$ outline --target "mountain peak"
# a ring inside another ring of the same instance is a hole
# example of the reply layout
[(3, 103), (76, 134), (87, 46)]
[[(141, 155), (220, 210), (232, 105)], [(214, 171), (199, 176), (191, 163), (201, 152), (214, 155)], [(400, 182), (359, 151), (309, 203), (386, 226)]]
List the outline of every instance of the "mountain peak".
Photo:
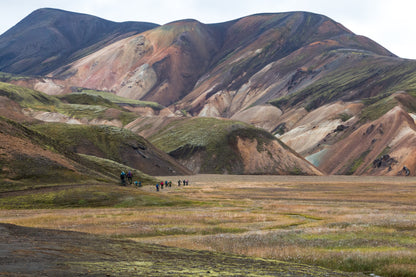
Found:
[(0, 71), (30, 75), (36, 75), (45, 74), (57, 68), (63, 64), (68, 63), (77, 58), (97, 50), (110, 43), (130, 35), (140, 33), (158, 26), (157, 24), (141, 22), (133, 22), (117, 23), (90, 15), (49, 8), (43, 8), (34, 11), (0, 37)]

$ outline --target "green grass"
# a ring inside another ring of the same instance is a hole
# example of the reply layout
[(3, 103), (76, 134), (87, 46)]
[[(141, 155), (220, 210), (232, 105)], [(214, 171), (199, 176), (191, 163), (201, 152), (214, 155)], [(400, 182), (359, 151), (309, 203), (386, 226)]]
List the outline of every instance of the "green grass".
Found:
[(96, 119), (101, 120), (106, 120), (110, 121), (119, 119), (123, 125), (126, 125), (137, 118), (138, 116), (133, 113), (124, 110), (120, 108), (117, 108), (121, 111), (118, 115), (108, 114), (109, 107), (101, 105), (77, 104), (62, 104), (57, 107), (56, 111), (62, 114), (66, 115), (71, 118), (80, 119), (78, 120), (86, 119), (91, 121)]
[(67, 102), (71, 104), (92, 105), (96, 105), (114, 108), (118, 109), (120, 108), (118, 105), (107, 99), (98, 94), (78, 93), (71, 93), (66, 95), (56, 96), (62, 101), (63, 101)]
[(344, 122), (345, 122), (352, 118), (353, 116), (353, 115), (346, 113), (342, 113), (338, 114), (335, 118), (335, 119), (339, 119)]
[(357, 169), (363, 164), (365, 157), (369, 154), (371, 150), (366, 150), (368, 151), (363, 152), (356, 160), (352, 161), (347, 170), (346, 175), (350, 175), (354, 174)]
[(132, 152), (134, 147), (143, 147), (147, 148), (148, 143), (141, 137), (126, 129), (111, 126), (97, 125), (75, 125), (60, 123), (42, 123), (44, 124), (31, 125), (32, 128), (60, 142), (64, 146), (75, 151), (77, 147), (88, 147), (97, 151), (97, 155), (118, 162), (122, 162), (121, 151), (127, 151), (128, 147)]
[[(147, 276), (151, 277), (162, 276), (182, 276), (186, 277), (201, 276), (245, 276), (249, 277), (270, 276), (305, 276), (310, 277), (333, 276), (365, 276), (360, 274), (351, 274), (339, 272), (322, 268), (267, 259), (205, 251), (199, 251), (141, 243), (130, 240), (112, 238), (101, 236), (94, 236), (73, 232), (64, 233), (34, 228), (26, 228), (11, 226), (6, 226), (6, 234), (14, 232), (12, 239), (17, 240), (16, 245), (9, 247), (20, 251), (11, 251), (10, 260), (18, 260), (26, 248), (26, 244), (31, 244), (30, 254), (24, 261), (38, 264), (42, 269), (42, 274), (50, 276), (59, 275), (78, 276), (82, 275), (103, 276)], [(34, 275), (39, 275), (39, 271), (31, 267), (21, 268), (6, 267), (5, 274), (13, 276), (17, 274)], [(54, 255), (44, 255), (52, 251)], [(49, 239), (44, 240), (46, 234)]]
[(28, 77), (26, 76), (13, 74), (4, 72), (0, 72), (0, 82), (18, 81), (21, 80), (30, 79), (33, 77)]
[(390, 97), (383, 98), (375, 103), (368, 106), (363, 109), (360, 114), (360, 122), (366, 122), (375, 120), (379, 118), (385, 114), (393, 108), (399, 104), (399, 102), (392, 96), (388, 96)]
[(110, 92), (92, 90), (88, 89), (79, 89), (79, 91), (77, 92), (72, 93), (71, 95), (76, 95), (78, 98), (78, 95), (95, 97), (100, 97), (106, 100), (116, 104), (127, 104), (134, 105), (142, 107), (148, 107), (152, 108), (156, 110), (160, 110), (164, 108), (163, 106), (155, 102), (138, 100), (122, 97)]
[(107, 174), (118, 177), (121, 171), (125, 171), (126, 172), (131, 171), (134, 177), (134, 181), (140, 181), (144, 185), (151, 185), (155, 184), (158, 180), (157, 179), (138, 170), (116, 162), (108, 159), (105, 159), (94, 156), (80, 154), (80, 156), (90, 161), (99, 166), (101, 172), (105, 172)]
[(0, 198), (0, 209), (51, 209), (74, 208), (87, 208), (109, 207), (122, 208), (141, 207), (156, 206), (160, 207), (167, 206), (178, 206), (189, 205), (193, 202), (176, 197), (171, 197), (158, 195), (149, 193), (133, 188), (118, 187), (117, 185), (86, 185), (81, 187), (63, 188), (55, 187), (52, 191), (40, 192), (33, 191), (33, 193), (16, 196), (12, 196)]
[(0, 82), (0, 96), (4, 96), (18, 103), (25, 108), (32, 108), (37, 110), (54, 111), (56, 107), (60, 105), (60, 101), (55, 97), (33, 90), (19, 86), (14, 85), (6, 83)]
[[(23, 141), (28, 145), (32, 144), (46, 151), (41, 154), (30, 154), (18, 149), (10, 149), (8, 155), (0, 155), (0, 164), (6, 166), (0, 172), (1, 191), (18, 190), (35, 186), (44, 186), (50, 184), (84, 183), (88, 181), (113, 182), (118, 182), (120, 171), (129, 169), (144, 184), (153, 183), (156, 179), (139, 171), (116, 162), (89, 156), (75, 154), (71, 149), (83, 144), (87, 147), (95, 147), (101, 150), (107, 158), (120, 159), (120, 148), (127, 144), (139, 147), (147, 147), (147, 141), (128, 130), (106, 126), (69, 125), (60, 123), (53, 123), (34, 125), (27, 127), (8, 119), (0, 117), (0, 127), (3, 133), (11, 139), (16, 138)], [(72, 168), (63, 165), (71, 164)]]

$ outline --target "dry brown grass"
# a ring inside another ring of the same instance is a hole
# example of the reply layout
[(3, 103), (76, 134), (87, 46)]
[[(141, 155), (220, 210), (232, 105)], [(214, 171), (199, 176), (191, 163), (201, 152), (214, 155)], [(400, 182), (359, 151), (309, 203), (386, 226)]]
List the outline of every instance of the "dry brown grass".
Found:
[[(174, 186), (158, 193), (187, 198), (199, 202), (196, 206), (146, 207), (115, 209), (85, 209), (0, 211), (0, 221), (26, 226), (50, 228), (128, 237), (136, 240), (193, 249), (203, 249), (319, 265), (344, 270), (376, 273), (385, 276), (415, 276), (416, 250), (416, 178), (333, 176), (318, 177), (294, 176), (250, 176), (198, 175), (172, 178), (166, 177), (160, 178), (173, 181)], [(188, 178), (191, 186), (178, 187), (176, 180)], [(144, 190), (153, 191), (154, 187), (143, 187)]]

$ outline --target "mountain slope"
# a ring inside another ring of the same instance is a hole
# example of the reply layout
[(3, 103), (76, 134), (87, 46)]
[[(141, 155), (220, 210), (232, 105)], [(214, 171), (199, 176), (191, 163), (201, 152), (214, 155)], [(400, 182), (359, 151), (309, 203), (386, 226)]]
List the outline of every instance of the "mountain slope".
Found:
[(196, 21), (188, 20), (189, 21), (174, 22), (125, 39), (115, 43), (52, 73), (51, 76), (61, 78), (68, 78), (63, 84), (70, 84), (82, 87), (96, 88), (101, 90), (114, 91), (118, 95), (130, 98), (157, 102), (163, 105), (169, 105), (184, 97), (193, 87), (200, 76), (206, 72), (213, 56), (219, 47), (215, 32), (207, 26)]
[(139, 170), (147, 174), (152, 175), (164, 176), (169, 175), (188, 175), (192, 173), (169, 156), (155, 147), (143, 138), (134, 134), (128, 130), (109, 126), (99, 126), (58, 124), (54, 123), (52, 124), (44, 124), (32, 125), (32, 128), (53, 138), (72, 151), (79, 153), (103, 158), (111, 160)]
[(381, 175), (398, 175), (404, 166), (410, 169), (412, 175), (416, 174), (416, 159), (414, 158), (416, 153), (416, 125), (413, 118), (404, 110), (400, 106), (396, 106), (377, 120), (367, 123), (363, 125), (346, 138), (336, 143), (323, 157), (323, 163), (319, 166), (323, 171), (329, 174)]
[(328, 174), (382, 175), (398, 175), (404, 166), (410, 169), (411, 176), (416, 174), (416, 161), (414, 153), (416, 135), (415, 131), (416, 96), (414, 92), (398, 92), (388, 96), (380, 96), (357, 102), (339, 102), (324, 105), (310, 112), (295, 110), (299, 116), (283, 116), (279, 119), (285, 123), (283, 128), (288, 130), (278, 137), (324, 172)]
[[(228, 120), (211, 118), (155, 118), (140, 118), (126, 126), (134, 132), (139, 132), (143, 129), (149, 139), (155, 146), (168, 153), (195, 173), (255, 174), (288, 174), (321, 175), (320, 171), (291, 150), (269, 133), (265, 131), (240, 122)], [(152, 125), (151, 131), (143, 126)]]
[(336, 59), (328, 60), (325, 54), (331, 51), (363, 51), (378, 55), (393, 55), (388, 51), (367, 38), (356, 36), (341, 25), (324, 16), (308, 13), (291, 13), (256, 15), (243, 18), (234, 23), (228, 30), (224, 45), (213, 64), (213, 68), (197, 83), (193, 91), (181, 101), (181, 107), (187, 108), (191, 113), (197, 115), (230, 117), (237, 112), (254, 105), (264, 104), (273, 99), (294, 93), (303, 87), (313, 83), (315, 79), (327, 74), (341, 65)]
[[(82, 182), (94, 182), (118, 183), (119, 168), (115, 164), (109, 167), (105, 167), (101, 164), (86, 159), (70, 151), (55, 141), (35, 131), (20, 124), (0, 116), (0, 183), (1, 185), (0, 190), (7, 190), (24, 188), (28, 186), (33, 187), (40, 186), (44, 186), (48, 184), (62, 184)], [(153, 181), (150, 177), (136, 171), (137, 176), (142, 176), (146, 182)]]
[(97, 50), (107, 44), (133, 34), (139, 33), (157, 26), (156, 24), (140, 22), (133, 22), (117, 23), (101, 19), (93, 16), (54, 9), (39, 9), (30, 14), (16, 25), (0, 36), (0, 71), (21, 74), (39, 75), (47, 73), (60, 66)]
[[(374, 58), (382, 56), (396, 66), (400, 66), (401, 59), (395, 59), (393, 54), (368, 38), (357, 36), (341, 25), (324, 16), (305, 12), (262, 14), (249, 16), (229, 22), (208, 25), (192, 20), (177, 21), (119, 41), (54, 72), (49, 76), (62, 78), (66, 80), (56, 82), (63, 87), (74, 86), (85, 87), (113, 91), (117, 94), (130, 98), (154, 101), (166, 106), (174, 104), (173, 108), (177, 110), (186, 110), (193, 115), (230, 117), (251, 106), (265, 104), (269, 101), (289, 95), (294, 95), (337, 70), (343, 73), (345, 69), (344, 62), (353, 56), (352, 66), (363, 55)], [(380, 61), (373, 60), (372, 65)]]
[[(59, 150), (95, 156), (115, 161), (124, 166), (133, 168), (149, 174), (156, 175), (189, 174), (189, 171), (163, 152), (157, 149), (147, 141), (125, 129), (109, 126), (89, 126), (89, 124), (100, 125), (105, 123), (109, 125), (120, 116), (120, 112), (131, 118), (138, 117), (131, 112), (125, 111), (121, 112), (119, 107), (110, 101), (103, 98), (91, 97), (74, 94), (70, 95), (75, 99), (62, 98), (73, 101), (85, 101), (90, 104), (70, 104), (61, 102), (59, 98), (25, 88), (0, 82), (0, 100), (2, 98), (0, 114), (8, 118), (26, 123), (31, 129), (21, 126), (27, 130), (33, 132), (38, 136), (45, 136), (56, 144), (60, 145)], [(46, 121), (60, 121), (74, 123), (70, 124), (61, 123), (57, 124), (38, 124), (39, 120)], [(112, 121), (106, 121), (101, 117), (106, 114)], [(18, 170), (24, 170), (24, 166), (20, 165)], [(33, 166), (37, 166), (37, 162), (33, 162)], [(11, 130), (10, 136), (15, 135)], [(29, 146), (29, 150), (35, 148)], [(32, 116), (40, 119), (35, 120)], [(37, 129), (40, 133), (33, 131)], [(66, 113), (67, 118), (63, 119)]]

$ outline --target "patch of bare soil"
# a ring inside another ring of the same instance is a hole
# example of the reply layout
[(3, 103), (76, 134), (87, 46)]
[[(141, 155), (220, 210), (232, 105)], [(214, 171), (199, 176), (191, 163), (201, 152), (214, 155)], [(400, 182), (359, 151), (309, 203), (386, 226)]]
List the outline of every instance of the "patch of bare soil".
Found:
[(7, 276), (354, 276), (350, 274), (335, 272), (320, 268), (263, 259), (255, 259), (246, 257), (203, 251), (197, 251), (146, 244), (131, 241), (91, 235), (82, 233), (30, 228), (7, 224), (0, 224), (0, 276)]
[(0, 116), (6, 117), (18, 122), (28, 122), (35, 121), (35, 119), (26, 116), (22, 113), (22, 109), (19, 104), (15, 102), (4, 96), (0, 96)]

